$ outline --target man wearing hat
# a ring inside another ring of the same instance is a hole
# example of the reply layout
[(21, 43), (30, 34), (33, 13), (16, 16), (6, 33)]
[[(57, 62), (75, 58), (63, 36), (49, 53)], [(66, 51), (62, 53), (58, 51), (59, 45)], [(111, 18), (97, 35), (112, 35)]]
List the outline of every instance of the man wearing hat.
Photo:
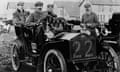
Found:
[[(47, 7), (47, 14), (52, 17), (55, 18), (58, 16), (54, 13), (54, 4), (48, 4)], [(49, 25), (52, 30), (53, 30), (55, 26), (53, 22), (55, 21), (53, 19), (51, 24), (50, 22), (50, 25)]]
[(99, 24), (99, 22), (97, 16), (94, 12), (92, 12), (91, 4), (89, 3), (87, 3), (84, 5), (86, 13), (83, 14), (82, 19), (82, 23), (88, 24), (87, 23), (95, 24)]
[(31, 14), (27, 19), (27, 23), (36, 23), (41, 19), (45, 17), (45, 14), (42, 10), (43, 6), (43, 2), (36, 2), (34, 6), (35, 6), (35, 10), (34, 13)]
[[(32, 25), (36, 24), (40, 22), (40, 20), (44, 19), (47, 15), (46, 13), (42, 11), (43, 6), (43, 2), (36, 2), (34, 6), (35, 6), (35, 11), (27, 18), (26, 23), (30, 25)], [(37, 43), (35, 44), (39, 43), (39, 45), (43, 43), (45, 38), (47, 37), (43, 36), (45, 37), (41, 36), (38, 38), (38, 34), (42, 35), (43, 34), (39, 32), (43, 32), (43, 28), (42, 30), (40, 25), (40, 27), (38, 26), (39, 27), (35, 27), (29, 31), (33, 32), (32, 33), (32, 40), (34, 40), (34, 43)], [(36, 53), (36, 51), (32, 49), (32, 52), (35, 53)], [(39, 42), (36, 42), (37, 41)]]
[(47, 7), (48, 15), (49, 15), (53, 17), (58, 17), (56, 16), (58, 15), (54, 14), (53, 9), (54, 9), (54, 5), (52, 4), (48, 4)]
[[(39, 23), (40, 20), (44, 19), (47, 15), (46, 13), (42, 11), (43, 6), (43, 2), (36, 2), (34, 6), (35, 6), (35, 11), (27, 18), (26, 23), (29, 24), (33, 25)], [(33, 33), (35, 33), (36, 33), (37, 29), (38, 28), (34, 29)], [(36, 34), (32, 34), (34, 35)]]
[[(24, 8), (24, 2), (18, 2), (17, 5), (17, 9), (13, 14), (13, 24), (19, 25), (16, 27), (15, 26), (16, 34), (18, 37), (19, 38), (23, 38), (23, 30), (21, 26), (22, 24), (26, 24), (25, 23), (27, 16), (28, 18), (29, 12), (25, 11)], [(19, 26), (20, 26), (20, 27), (19, 28)]]
[(95, 27), (99, 25), (99, 22), (97, 16), (94, 12), (92, 12), (91, 4), (89, 3), (87, 3), (83, 6), (85, 7), (86, 13), (83, 14), (82, 19), (82, 23), (84, 23), (86, 27), (90, 30), (92, 35), (95, 36), (97, 36), (98, 31)]

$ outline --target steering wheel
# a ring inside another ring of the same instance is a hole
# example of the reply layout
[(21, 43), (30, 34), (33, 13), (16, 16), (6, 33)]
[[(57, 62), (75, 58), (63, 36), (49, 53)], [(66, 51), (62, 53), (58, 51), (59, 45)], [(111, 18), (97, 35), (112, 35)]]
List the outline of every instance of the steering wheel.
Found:
[(42, 19), (41, 22), (46, 22), (50, 24), (51, 22), (52, 24), (55, 19), (53, 16), (50, 15), (48, 15)]
[(97, 26), (97, 24), (95, 23), (88, 23), (87, 22), (86, 27), (91, 28), (96, 28)]
[(58, 17), (60, 18), (56, 18), (55, 22), (54, 29), (59, 31), (60, 30), (62, 29), (63, 31), (66, 21), (64, 18)]

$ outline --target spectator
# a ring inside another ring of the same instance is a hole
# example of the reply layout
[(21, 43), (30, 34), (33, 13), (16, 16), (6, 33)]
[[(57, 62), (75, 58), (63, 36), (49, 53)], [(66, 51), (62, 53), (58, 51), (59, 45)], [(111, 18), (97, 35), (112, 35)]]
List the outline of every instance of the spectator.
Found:
[(26, 18), (28, 17), (29, 13), (30, 12), (25, 11), (24, 8), (24, 2), (18, 2), (17, 5), (17, 9), (13, 14), (13, 24), (19, 25), (16, 27), (15, 26), (16, 34), (18, 37), (19, 38), (23, 38), (23, 32), (24, 32), (22, 27), (20, 26), (24, 24), (25, 24)]
[(87, 23), (95, 24), (99, 24), (99, 22), (97, 16), (94, 12), (92, 12), (91, 4), (89, 3), (87, 3), (83, 6), (85, 7), (86, 13), (83, 14), (82, 19), (82, 23), (88, 24)]

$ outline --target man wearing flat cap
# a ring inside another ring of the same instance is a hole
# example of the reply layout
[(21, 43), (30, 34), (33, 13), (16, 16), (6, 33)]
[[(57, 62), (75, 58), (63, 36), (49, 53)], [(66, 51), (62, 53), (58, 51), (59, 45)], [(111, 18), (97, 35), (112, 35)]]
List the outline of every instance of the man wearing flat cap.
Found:
[(99, 24), (99, 22), (97, 16), (94, 12), (92, 12), (91, 4), (90, 3), (86, 3), (84, 6), (86, 13), (83, 14), (82, 19), (82, 23), (88, 24), (87, 23), (95, 24)]
[[(35, 8), (35, 11), (32, 13), (30, 15), (27, 19), (26, 22), (27, 24), (32, 25), (38, 24), (39, 22), (47, 16), (47, 14), (42, 11), (43, 6), (43, 2), (39, 2), (41, 1), (37, 2), (34, 4)], [(33, 39), (35, 43), (37, 43), (39, 42), (39, 45), (43, 43), (45, 38), (47, 37), (43, 36), (45, 37), (41, 36), (40, 35), (43, 34), (39, 32), (43, 32), (43, 28), (42, 30), (41, 26), (37, 26), (39, 27), (33, 27), (35, 28), (31, 29), (32, 33), (32, 41)], [(39, 33), (39, 37), (38, 36)], [(36, 41), (37, 41), (38, 42), (36, 42)]]
[[(18, 2), (17, 5), (17, 9), (13, 14), (13, 24), (19, 25), (16, 27), (15, 26), (16, 34), (18, 37), (18, 38), (22, 38), (23, 36), (23, 29), (21, 27), (22, 24), (25, 24), (26, 19), (29, 15), (29, 12), (24, 10), (24, 2)], [(20, 26), (20, 27), (19, 28), (19, 26)]]
[(52, 16), (53, 17), (57, 17), (57, 15), (53, 12), (54, 8), (54, 4), (48, 4), (47, 7), (48, 15)]
[[(47, 7), (47, 14), (55, 19), (57, 16), (54, 12), (54, 4), (48, 4)], [(52, 20), (49, 26), (51, 29), (54, 29), (55, 25), (54, 24), (54, 20)]]
[[(42, 11), (43, 6), (43, 2), (39, 2), (41, 1), (37, 2), (36, 2), (34, 6), (35, 6), (35, 11), (27, 18), (26, 23), (32, 25), (36, 24), (40, 22), (40, 20), (44, 19), (47, 15), (46, 13)], [(35, 35), (36, 34), (38, 30), (37, 29), (39, 28), (35, 28), (33, 32), (34, 34), (32, 35)]]
[(35, 6), (35, 10), (34, 13), (33, 13), (28, 17), (27, 22), (28, 23), (36, 23), (42, 18), (46, 15), (45, 14), (42, 10), (43, 6), (43, 2), (36, 2), (34, 6)]

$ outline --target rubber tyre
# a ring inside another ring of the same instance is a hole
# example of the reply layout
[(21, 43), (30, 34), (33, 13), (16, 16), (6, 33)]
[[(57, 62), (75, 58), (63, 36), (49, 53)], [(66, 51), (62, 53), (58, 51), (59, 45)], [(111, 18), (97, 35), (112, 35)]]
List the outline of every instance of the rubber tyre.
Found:
[[(47, 66), (47, 60), (48, 60), (48, 58), (50, 55), (52, 55), (52, 54), (56, 56), (57, 59), (57, 58), (60, 64), (61, 67), (61, 72), (67, 72), (67, 66), (66, 66), (66, 63), (64, 58), (60, 51), (54, 50), (54, 49), (48, 50), (48, 52), (46, 54), (44, 59), (44, 72), (50, 72), (50, 71), (47, 71), (47, 67), (46, 66)], [(51, 72), (52, 72), (52, 71)]]
[[(11, 51), (11, 62), (12, 62), (12, 68), (13, 68), (13, 70), (16, 72), (20, 70), (21, 67), (21, 63), (19, 58), (19, 52), (18, 52), (18, 49), (17, 46), (15, 45), (13, 47)], [(14, 57), (17, 57), (17, 62), (19, 62), (16, 64)], [(15, 55), (15, 54), (17, 54)], [(16, 55), (17, 55), (17, 56)]]

